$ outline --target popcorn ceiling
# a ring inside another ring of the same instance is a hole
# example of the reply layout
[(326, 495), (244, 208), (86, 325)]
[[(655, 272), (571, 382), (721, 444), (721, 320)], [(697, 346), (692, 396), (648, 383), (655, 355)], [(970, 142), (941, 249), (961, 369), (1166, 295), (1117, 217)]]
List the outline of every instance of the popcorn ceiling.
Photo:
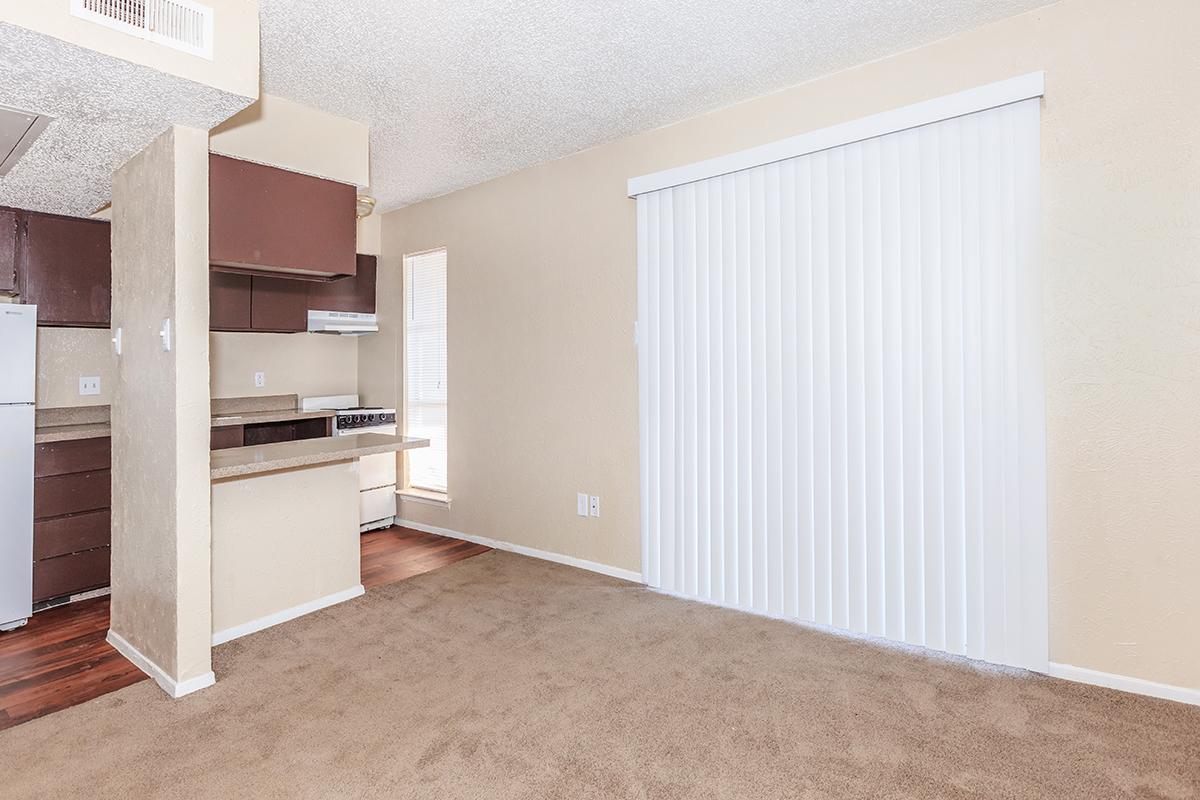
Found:
[(173, 123), (208, 130), (249, 104), (252, 100), (111, 57), (11, 24), (0, 23), (0, 103), (55, 118), (8, 174), (0, 179), (0, 205), (75, 216), (87, 216), (110, 201), (112, 173)]
[[(566, 0), (470, 0), (466, 2), (430, 2), (426, 0), (261, 0), (263, 91), (371, 125), (372, 189), (382, 210), (390, 210), (638, 132), (644, 131), (907, 49), (1043, 5), (1050, 0)], [(618, 175), (613, 184), (623, 187), (627, 175)]]

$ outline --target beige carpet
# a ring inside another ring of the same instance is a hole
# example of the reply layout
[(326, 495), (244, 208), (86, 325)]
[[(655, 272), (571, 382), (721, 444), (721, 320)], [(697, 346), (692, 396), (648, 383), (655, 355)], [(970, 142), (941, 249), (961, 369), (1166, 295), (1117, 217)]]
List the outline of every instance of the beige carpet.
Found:
[(372, 592), (368, 596), (216, 649), (217, 686), (173, 702), (148, 681), (0, 734), (0, 797), (6, 798), (626, 798), (1195, 798), (1200, 790), (1200, 709), (1026, 675), (1009, 675), (661, 596), (630, 584), (505, 553), (490, 553)]

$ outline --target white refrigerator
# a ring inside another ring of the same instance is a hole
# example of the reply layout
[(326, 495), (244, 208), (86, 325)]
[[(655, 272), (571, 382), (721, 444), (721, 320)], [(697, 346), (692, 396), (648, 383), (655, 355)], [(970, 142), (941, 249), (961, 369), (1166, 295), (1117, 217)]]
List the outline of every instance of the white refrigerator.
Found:
[(33, 512), (36, 325), (36, 305), (0, 304), (0, 632), (22, 626), (32, 614)]

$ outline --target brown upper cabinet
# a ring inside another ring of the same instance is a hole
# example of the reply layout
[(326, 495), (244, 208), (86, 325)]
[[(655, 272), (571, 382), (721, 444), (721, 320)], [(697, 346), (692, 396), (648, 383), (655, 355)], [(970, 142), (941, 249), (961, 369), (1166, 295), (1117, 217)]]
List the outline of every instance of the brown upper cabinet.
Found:
[(38, 305), (38, 324), (49, 326), (109, 327), (111, 319), (111, 263), (110, 222), (22, 211), (18, 212), (17, 283), (22, 303)]
[(251, 330), (269, 332), (304, 332), (307, 328), (307, 298), (308, 282), (294, 279), (269, 277), (254, 275), (251, 281)]
[(376, 313), (377, 256), (358, 254), (357, 259), (357, 270), (354, 276), (323, 283), (313, 283), (309, 285), (308, 308), (314, 310), (365, 313)]
[(214, 266), (253, 274), (288, 275), (293, 279), (326, 281), (341, 276), (353, 276), (356, 270), (356, 187), (220, 155), (210, 155), (210, 261)]
[(312, 282), (286, 278), (238, 274), (212, 270), (210, 274), (210, 330), (222, 331), (280, 332), (285, 333), (302, 332), (307, 329), (308, 290)]
[(7, 295), (13, 295), (18, 291), (17, 278), (17, 257), (18, 227), (17, 212), (9, 209), (0, 208), (0, 294)]
[(251, 276), (210, 270), (209, 287), (210, 329), (224, 331), (247, 331), (251, 329)]

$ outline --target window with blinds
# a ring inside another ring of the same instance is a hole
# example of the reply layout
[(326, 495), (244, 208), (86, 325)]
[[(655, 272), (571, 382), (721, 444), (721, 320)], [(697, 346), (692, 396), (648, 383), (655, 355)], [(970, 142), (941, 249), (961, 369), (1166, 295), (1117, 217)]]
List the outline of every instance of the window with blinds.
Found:
[(405, 435), (429, 439), (430, 447), (407, 451), (408, 465), (407, 483), (410, 488), (443, 493), (447, 492), (447, 378), (446, 249), (405, 256)]

